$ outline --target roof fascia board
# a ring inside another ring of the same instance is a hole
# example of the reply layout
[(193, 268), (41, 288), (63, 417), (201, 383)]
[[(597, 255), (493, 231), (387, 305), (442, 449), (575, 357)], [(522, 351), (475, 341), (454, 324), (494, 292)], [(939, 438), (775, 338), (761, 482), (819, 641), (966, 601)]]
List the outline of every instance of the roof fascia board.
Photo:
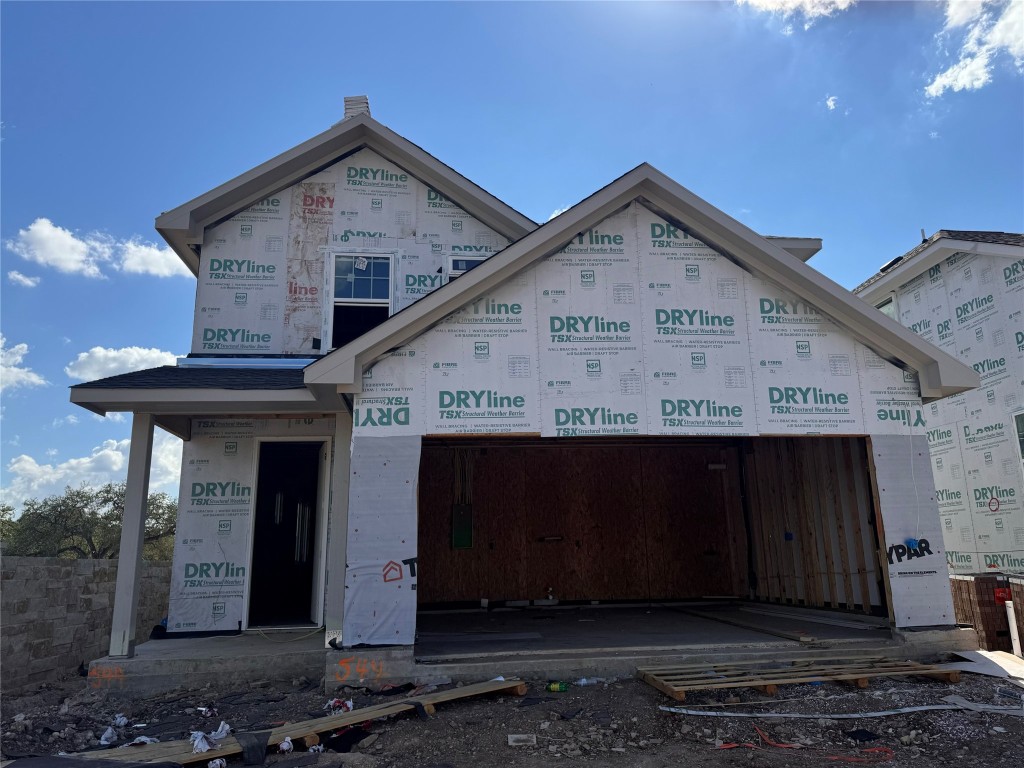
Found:
[(156, 222), (157, 229), (187, 230), (194, 237), (201, 237), (203, 231), (197, 227), (200, 222), (220, 220), (240, 211), (260, 198), (260, 193), (272, 193), (289, 185), (280, 181), (289, 179), (296, 173), (309, 172), (329, 164), (360, 144), (365, 134), (366, 116), (360, 116), (346, 121), (268, 160), (203, 194), (157, 217)]
[(466, 303), (491, 290), (526, 267), (563, 247), (576, 233), (592, 226), (639, 197), (669, 217), (685, 224), (687, 229), (745, 269), (775, 282), (782, 287), (809, 300), (879, 354), (897, 364), (907, 365), (918, 372), (922, 395), (927, 400), (951, 395), (980, 385), (977, 373), (863, 302), (792, 255), (704, 201), (668, 177), (645, 163), (443, 288), (433, 292), (364, 335), (305, 368), (306, 385), (334, 383), (343, 392), (360, 392), (362, 370), (388, 351), (409, 341)]
[(531, 264), (563, 248), (576, 234), (597, 224), (635, 199), (636, 171), (632, 171), (602, 190), (603, 194), (591, 196), (558, 218), (567, 217), (560, 227), (544, 226), (507, 247), (456, 280), (425, 296), (354, 341), (306, 367), (305, 380), (308, 386), (327, 383), (336, 384), (339, 392), (360, 392), (362, 371), (381, 356), (427, 330), (454, 311), (500, 285)]
[(1020, 259), (1023, 249), (1019, 246), (940, 238), (919, 254), (893, 268), (883, 276), (856, 294), (863, 300), (874, 305), (914, 278), (958, 252), (976, 253)]
[(410, 142), (366, 115), (360, 115), (347, 120), (198, 197), (159, 216), (156, 221), (156, 228), (194, 273), (198, 271), (198, 260), (190, 246), (201, 243), (205, 228), (232, 216), (267, 196), (279, 192), (363, 147), (368, 147), (394, 162), (454, 201), (470, 214), (511, 240), (516, 240), (536, 228), (537, 224)]
[(309, 389), (271, 390), (236, 390), (189, 388), (98, 388), (76, 387), (71, 389), (70, 401), (100, 415), (116, 411), (186, 414), (274, 413), (283, 412), (303, 413), (322, 408)]
[(374, 122), (369, 133), (368, 146), (407, 170), (442, 194), (451, 199), (476, 218), (512, 241), (519, 239), (537, 228), (538, 224), (509, 206), (498, 198), (432, 156), (424, 150), (383, 125)]
[[(918, 372), (922, 398), (929, 400), (947, 396), (979, 386), (980, 380), (975, 371), (881, 313), (869, 307), (851, 293), (801, 261), (701, 199), (658, 171), (653, 171), (651, 179), (643, 184), (648, 199), (685, 220), (698, 237), (733, 257), (743, 267), (778, 284), (796, 295), (807, 299), (877, 353), (894, 363), (907, 365)], [(686, 210), (679, 210), (673, 197), (684, 204)]]
[(822, 240), (818, 238), (786, 237), (777, 236), (766, 236), (765, 238), (805, 263), (822, 249)]

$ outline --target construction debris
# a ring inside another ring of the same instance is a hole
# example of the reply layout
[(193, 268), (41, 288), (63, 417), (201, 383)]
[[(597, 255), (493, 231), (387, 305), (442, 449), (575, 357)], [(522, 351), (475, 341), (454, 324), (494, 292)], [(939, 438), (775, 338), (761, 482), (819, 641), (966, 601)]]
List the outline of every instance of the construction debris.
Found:
[[(497, 679), (490, 681), (404, 699), (327, 717), (281, 725), (271, 730), (268, 741), (278, 745), (278, 752), (285, 753), (293, 751), (292, 739), (301, 739), (310, 734), (328, 734), (339, 728), (409, 711), (415, 711), (425, 717), (434, 714), (436, 704), (488, 693), (504, 693), (522, 696), (527, 692), (526, 684), (518, 680)], [(198, 731), (192, 733), (190, 749), (184, 742), (167, 742), (139, 747), (131, 752), (133, 760), (174, 762), (184, 765), (197, 762), (204, 758), (197, 756), (215, 747), (220, 755), (226, 757), (243, 752), (240, 740), (229, 736), (219, 743), (209, 735)], [(80, 756), (118, 759), (120, 755), (108, 752), (102, 753), (86, 752)]]

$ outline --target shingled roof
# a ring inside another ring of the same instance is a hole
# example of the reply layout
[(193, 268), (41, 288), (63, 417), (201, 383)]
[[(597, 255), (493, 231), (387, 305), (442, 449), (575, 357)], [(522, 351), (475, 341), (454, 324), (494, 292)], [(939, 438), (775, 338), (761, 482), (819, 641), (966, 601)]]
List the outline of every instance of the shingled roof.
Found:
[(1024, 246), (1024, 234), (989, 231), (940, 230), (903, 255), (889, 262), (885, 271), (880, 271), (853, 289), (854, 294), (860, 293), (865, 289), (885, 276), (893, 267), (902, 266), (926, 250), (939, 240), (944, 239), (1000, 245)]
[(71, 389), (214, 389), (237, 390), (272, 390), (305, 389), (302, 368), (266, 368), (234, 367), (230, 368), (162, 366), (113, 376), (72, 386)]

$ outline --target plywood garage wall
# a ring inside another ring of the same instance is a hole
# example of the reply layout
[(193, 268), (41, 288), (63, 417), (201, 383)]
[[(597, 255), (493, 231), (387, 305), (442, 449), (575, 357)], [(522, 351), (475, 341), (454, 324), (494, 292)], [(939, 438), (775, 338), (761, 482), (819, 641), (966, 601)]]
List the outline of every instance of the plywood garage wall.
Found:
[[(496, 441), (492, 444), (435, 445), (424, 443), (420, 477), (418, 595), (420, 604), (458, 601), (539, 599), (550, 593), (561, 600), (664, 600), (728, 594), (746, 595), (746, 543), (739, 493), (739, 453), (730, 442), (686, 445), (654, 444), (550, 445)], [(452, 505), (458, 502), (471, 505), (475, 542), (471, 549), (452, 548)]]
[(757, 578), (752, 590), (755, 597), (772, 602), (879, 612), (883, 605), (879, 584), (878, 546), (868, 464), (863, 438), (815, 437), (811, 438), (763, 438), (750, 440), (744, 447), (744, 472), (752, 547), (752, 566)]

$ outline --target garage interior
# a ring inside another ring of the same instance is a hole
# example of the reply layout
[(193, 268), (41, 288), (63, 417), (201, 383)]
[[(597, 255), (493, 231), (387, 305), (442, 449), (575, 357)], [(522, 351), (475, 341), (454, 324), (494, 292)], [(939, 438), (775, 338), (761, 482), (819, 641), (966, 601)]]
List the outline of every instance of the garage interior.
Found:
[(424, 438), (420, 468), (419, 511), (417, 657), (451, 658), (492, 653), (593, 648), (625, 649), (818, 640), (887, 639), (887, 605), (878, 552), (880, 540), (867, 437), (818, 437), (541, 439), (537, 438)]

